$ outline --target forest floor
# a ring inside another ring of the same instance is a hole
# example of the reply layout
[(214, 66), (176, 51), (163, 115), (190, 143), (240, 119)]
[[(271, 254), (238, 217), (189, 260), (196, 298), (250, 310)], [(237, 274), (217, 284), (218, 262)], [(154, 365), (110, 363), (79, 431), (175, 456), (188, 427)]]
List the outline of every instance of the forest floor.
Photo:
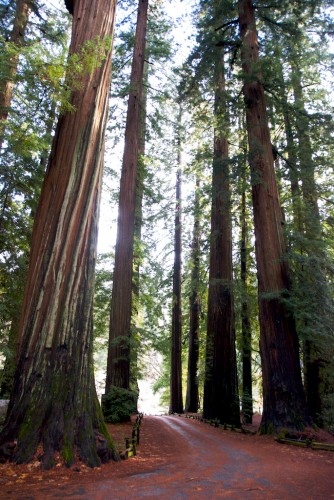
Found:
[[(112, 462), (92, 470), (81, 463), (67, 469), (59, 462), (53, 470), (44, 472), (40, 470), (38, 462), (19, 466), (8, 463), (0, 465), (0, 499), (37, 500), (63, 498), (89, 500), (110, 500), (139, 498), (166, 499), (213, 499), (218, 498), (241, 499), (317, 499), (321, 500), (334, 498), (334, 452), (297, 447), (278, 443), (272, 436), (242, 434), (213, 427), (203, 422), (176, 416), (144, 416), (141, 428), (141, 437), (136, 456), (120, 462)], [(124, 448), (124, 437), (131, 437), (132, 423), (108, 426), (120, 450)], [(334, 436), (321, 431), (308, 430), (315, 440), (334, 443)], [(247, 429), (256, 430), (259, 423), (259, 417), (254, 417), (254, 424)]]

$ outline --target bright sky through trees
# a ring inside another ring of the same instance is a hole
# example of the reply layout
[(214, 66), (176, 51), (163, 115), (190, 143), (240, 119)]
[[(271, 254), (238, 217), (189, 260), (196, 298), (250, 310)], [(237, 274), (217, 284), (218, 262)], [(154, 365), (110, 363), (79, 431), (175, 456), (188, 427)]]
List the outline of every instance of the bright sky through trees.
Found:
[[(194, 5), (194, 1), (188, 0), (183, 1), (177, 0), (165, 1), (165, 9), (167, 14), (171, 19), (174, 25), (172, 37), (175, 42), (176, 50), (176, 54), (175, 61), (176, 65), (181, 64), (187, 57), (191, 49), (191, 44), (190, 37), (192, 32), (191, 17), (191, 12)], [(117, 204), (111, 210), (110, 189), (113, 191), (119, 189), (119, 179), (113, 179), (112, 182), (105, 178), (105, 188), (102, 194), (100, 220), (99, 230), (98, 249), (98, 253), (107, 253), (111, 251), (115, 244), (116, 238)], [(108, 155), (108, 144), (106, 149), (107, 151), (105, 163), (112, 162), (112, 167), (120, 173), (124, 142), (122, 139), (113, 150), (109, 151), (111, 156)], [(54, 3), (60, 0), (53, 0)], [(116, 31), (115, 36), (118, 36)]]

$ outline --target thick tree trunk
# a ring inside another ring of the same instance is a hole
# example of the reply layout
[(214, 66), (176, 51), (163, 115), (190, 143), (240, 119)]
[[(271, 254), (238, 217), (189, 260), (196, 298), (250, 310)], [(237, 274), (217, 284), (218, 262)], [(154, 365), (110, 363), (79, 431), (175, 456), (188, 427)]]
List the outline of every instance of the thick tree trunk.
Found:
[[(108, 50), (105, 61), (90, 74), (83, 76), (81, 88), (73, 92), (71, 101), (76, 111), (64, 115), (59, 119), (34, 225), (28, 275), (19, 329), (19, 356), (14, 385), (5, 427), (0, 436), (1, 449), (6, 452), (6, 443), (17, 440), (12, 459), (19, 463), (31, 461), (39, 443), (43, 443), (42, 465), (47, 468), (54, 464), (54, 452), (60, 450), (67, 466), (73, 462), (76, 450), (81, 459), (91, 466), (97, 466), (101, 461), (116, 455), (104, 424), (94, 385), (92, 352), (93, 334), (92, 320), (96, 245), (99, 201), (102, 175), (104, 139), (111, 68), (111, 51)], [(112, 37), (116, 2), (112, 0), (82, 0), (75, 5), (70, 53), (78, 52), (88, 39)], [(103, 439), (97, 439), (101, 432), (107, 436)]]
[(117, 234), (111, 308), (108, 357), (106, 384), (106, 395), (110, 390), (112, 386), (128, 390), (130, 385), (130, 339), (132, 308), (133, 257), (137, 175), (139, 150), (140, 120), (144, 61), (146, 38), (148, 0), (139, 0), (135, 44), (132, 67), (125, 137), (125, 143), (120, 188)]
[(15, 17), (12, 31), (9, 42), (15, 46), (16, 50), (6, 61), (6, 67), (4, 68), (5, 76), (0, 85), (0, 153), (3, 145), (4, 133), (12, 98), (15, 79), (17, 72), (17, 68), (19, 60), (20, 51), (23, 45), (26, 28), (30, 11), (32, 0), (17, 0)]
[(200, 302), (199, 283), (200, 265), (200, 180), (197, 174), (196, 180), (194, 210), (194, 223), (191, 260), (192, 268), (191, 277), (190, 310), (189, 339), (188, 368), (186, 401), (185, 410), (188, 412), (197, 412), (199, 405), (198, 360), (199, 362), (199, 334), (200, 312), (201, 305)]
[(211, 237), (207, 330), (206, 362), (203, 415), (207, 418), (216, 418), (225, 423), (236, 425), (240, 425), (240, 418), (237, 380), (232, 285), (232, 236), (231, 213), (231, 199), (229, 177), (229, 166), (227, 132), (228, 122), (226, 103), (223, 54), (219, 53), (216, 63), (215, 118), (216, 122), (214, 142), (214, 152), (212, 184)]
[(181, 139), (181, 105), (178, 120), (178, 135), (177, 139), (178, 143), (178, 166), (176, 182), (176, 204), (175, 213), (174, 246), (173, 288), (172, 319), (171, 353), (170, 395), (170, 413), (183, 413), (182, 384), (182, 317), (181, 294), (181, 256), (182, 252), (181, 231)]
[(270, 432), (283, 428), (299, 428), (310, 422), (306, 406), (301, 377), (298, 340), (293, 317), (287, 310), (284, 299), (290, 287), (288, 266), (286, 261), (280, 204), (274, 169), (274, 163), (270, 138), (261, 73), (259, 69), (258, 42), (253, 4), (251, 0), (239, 0), (239, 21), (241, 40), (241, 57), (244, 80), (243, 90), (245, 103), (249, 148), (249, 157), (252, 179), (252, 188), (259, 295), (260, 345), (263, 382), (263, 412), (261, 424), (261, 432)]
[(241, 322), (242, 336), (242, 411), (244, 423), (251, 423), (253, 414), (252, 374), (252, 356), (251, 327), (249, 315), (249, 309), (247, 297), (248, 256), (247, 253), (247, 228), (246, 205), (246, 198), (245, 187), (243, 187), (241, 203), (241, 230), (240, 253), (240, 274), (242, 286)]

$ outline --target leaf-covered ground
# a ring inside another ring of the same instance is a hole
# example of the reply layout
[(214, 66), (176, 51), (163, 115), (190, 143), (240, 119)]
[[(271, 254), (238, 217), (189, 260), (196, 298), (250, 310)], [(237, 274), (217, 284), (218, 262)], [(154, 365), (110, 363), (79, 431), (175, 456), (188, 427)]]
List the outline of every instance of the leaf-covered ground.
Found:
[[(271, 436), (245, 435), (211, 427), (207, 424), (179, 417), (153, 417), (145, 416), (141, 427), (141, 440), (136, 457), (116, 463), (110, 463), (93, 470), (79, 463), (68, 469), (63, 466), (60, 459), (53, 471), (41, 472), (38, 460), (28, 465), (4, 464), (0, 466), (0, 498), (22, 500), (41, 500), (47, 498), (95, 499), (116, 499), (140, 497), (153, 498), (175, 498), (179, 494), (184, 498), (250, 498), (277, 499), (294, 498), (313, 499), (334, 498), (334, 453), (329, 451), (318, 451), (279, 444)], [(109, 427), (120, 449), (124, 449), (124, 438), (131, 435), (132, 424), (122, 424)], [(310, 431), (315, 439), (334, 443), (334, 437), (324, 432)], [(258, 418), (252, 428), (257, 426)]]

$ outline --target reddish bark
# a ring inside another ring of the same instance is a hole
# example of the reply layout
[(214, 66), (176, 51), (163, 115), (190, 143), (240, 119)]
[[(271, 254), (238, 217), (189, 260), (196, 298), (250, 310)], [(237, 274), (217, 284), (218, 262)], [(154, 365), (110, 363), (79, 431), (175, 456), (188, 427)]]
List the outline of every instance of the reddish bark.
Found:
[(216, 124), (214, 142), (214, 153), (212, 183), (211, 238), (207, 331), (206, 364), (203, 413), (206, 418), (216, 418), (225, 423), (236, 425), (240, 425), (236, 364), (235, 339), (233, 312), (232, 279), (232, 237), (228, 147), (227, 134), (228, 121), (226, 112), (224, 66), (223, 53), (219, 52), (215, 68), (215, 114)]
[[(13, 391), (5, 427), (1, 435), (0, 443), (17, 440), (13, 458), (17, 463), (31, 460), (39, 443), (43, 443), (43, 466), (47, 468), (54, 464), (54, 451), (61, 451), (67, 465), (74, 461), (75, 449), (81, 458), (93, 467), (113, 454), (112, 446), (106, 437), (102, 451), (100, 441), (96, 443), (96, 433), (105, 431), (101, 410), (98, 403), (94, 383), (92, 357), (92, 344), (93, 340), (92, 319), (97, 228), (103, 161), (104, 135), (108, 104), (108, 94), (111, 70), (111, 50), (107, 50), (103, 63), (91, 73), (83, 75), (80, 89), (72, 93), (71, 103), (77, 111), (65, 114), (59, 119), (34, 225), (28, 275), (19, 329), (19, 356)], [(75, 5), (70, 53), (78, 52), (88, 39), (112, 37), (116, 2), (112, 0), (83, 0)]]
[(274, 168), (274, 162), (272, 152), (261, 72), (259, 68), (258, 41), (253, 4), (251, 0), (239, 0), (239, 21), (241, 41), (241, 57), (244, 80), (243, 90), (245, 103), (249, 150), (249, 157), (252, 179), (252, 191), (258, 277), (260, 334), (260, 343), (263, 383), (263, 414), (261, 428), (264, 433), (284, 427), (291, 428), (301, 427), (309, 422), (302, 384), (299, 355), (299, 348), (294, 319), (287, 309), (284, 299), (290, 287), (289, 272), (285, 251), (282, 216)]
[(125, 137), (125, 144), (120, 185), (118, 220), (111, 309), (106, 386), (106, 394), (114, 386), (125, 389), (129, 389), (130, 381), (130, 338), (132, 306), (133, 255), (136, 197), (136, 190), (140, 134), (140, 119), (144, 62), (146, 37), (148, 0), (139, 0), (136, 33), (131, 76)]

